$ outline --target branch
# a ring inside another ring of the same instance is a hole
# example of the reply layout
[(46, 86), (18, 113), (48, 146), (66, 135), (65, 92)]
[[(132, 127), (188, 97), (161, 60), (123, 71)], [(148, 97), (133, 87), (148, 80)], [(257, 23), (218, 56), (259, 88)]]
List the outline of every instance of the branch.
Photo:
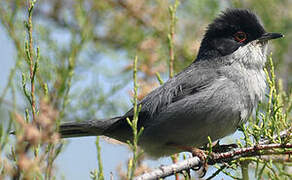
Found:
[[(252, 157), (256, 156), (276, 154), (279, 155), (286, 154), (290, 155), (292, 154), (292, 150), (282, 151), (281, 152), (277, 151), (273, 151), (271, 150), (277, 149), (281, 149), (292, 148), (292, 143), (287, 143), (289, 144), (264, 144), (256, 145), (251, 147), (243, 148), (238, 148), (228, 152), (222, 153), (212, 153), (207, 163), (210, 165), (214, 165), (216, 163), (227, 163), (240, 158), (245, 157)], [(167, 166), (163, 166), (151, 172), (147, 173), (144, 174), (135, 178), (135, 180), (147, 180), (163, 178), (185, 170), (188, 170), (195, 167), (199, 167), (200, 165), (200, 161), (198, 157), (193, 157), (186, 160)]]
[(251, 157), (264, 155), (271, 154), (292, 154), (292, 151), (275, 152), (271, 151), (264, 151), (267, 150), (272, 150), (280, 148), (280, 149), (291, 148), (292, 148), (292, 144), (288, 143), (289, 144), (275, 144), (259, 145), (255, 145), (251, 147), (243, 148), (238, 148), (234, 150), (228, 152), (222, 153), (213, 153), (212, 152), (211, 157), (208, 161), (208, 165), (212, 165), (216, 163), (230, 162), (233, 160), (240, 159), (238, 158), (245, 157)]
[(190, 169), (194, 167), (198, 167), (200, 164), (200, 159), (197, 157), (193, 157), (183, 161), (167, 166), (162, 166), (156, 169), (151, 172), (143, 174), (133, 179), (136, 180), (152, 180), (166, 177), (182, 171)]

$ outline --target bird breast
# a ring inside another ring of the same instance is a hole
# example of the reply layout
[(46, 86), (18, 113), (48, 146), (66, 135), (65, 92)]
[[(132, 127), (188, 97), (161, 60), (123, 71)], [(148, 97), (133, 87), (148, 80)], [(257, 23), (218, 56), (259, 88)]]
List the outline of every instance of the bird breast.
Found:
[[(249, 111), (251, 111), (257, 106), (258, 102), (262, 100), (264, 96), (266, 87), (266, 77), (265, 73), (263, 69), (265, 65), (267, 53), (267, 42), (260, 42), (256, 40), (244, 46), (239, 48), (239, 49), (229, 56), (230, 63), (233, 69), (233, 76), (242, 90), (246, 94), (242, 97), (244, 97)], [(247, 113), (248, 114), (251, 112)]]

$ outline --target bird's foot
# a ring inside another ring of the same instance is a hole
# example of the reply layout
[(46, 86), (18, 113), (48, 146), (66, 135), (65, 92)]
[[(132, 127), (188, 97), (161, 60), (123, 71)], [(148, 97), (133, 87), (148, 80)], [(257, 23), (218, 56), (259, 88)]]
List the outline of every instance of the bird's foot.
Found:
[(238, 147), (237, 144), (221, 144), (221, 146), (218, 140), (215, 144), (214, 146), (213, 144), (212, 151), (215, 153), (221, 153), (226, 152)]
[(191, 148), (189, 152), (191, 152), (193, 157), (195, 157), (195, 156), (199, 158), (200, 159), (200, 163), (198, 167), (196, 168), (192, 168), (193, 170), (198, 171), (199, 171), (198, 173), (200, 177), (204, 177), (206, 173), (208, 168), (207, 159), (207, 154), (206, 156), (205, 151), (197, 148)]
[(205, 151), (200, 149), (189, 146), (184, 146), (173, 144), (168, 144), (179, 149), (185, 151), (192, 153), (193, 158), (194, 157), (198, 157), (200, 160), (199, 165), (195, 167), (192, 168), (193, 170), (198, 172), (199, 176), (201, 177), (205, 176), (206, 173), (208, 168), (207, 159), (207, 154), (206, 156)]
[(229, 151), (233, 149), (238, 147), (238, 145), (236, 144), (226, 144), (222, 145), (219, 145), (218, 148), (213, 149), (213, 152), (218, 153), (228, 152)]
[[(220, 153), (227, 152), (233, 149), (238, 147), (238, 145), (236, 144), (226, 144), (220, 145), (219, 140), (213, 143), (212, 144), (212, 152), (216, 153)], [(208, 146), (210, 145), (208, 145), (203, 148), (201, 149), (204, 150), (208, 150), (209, 148)]]

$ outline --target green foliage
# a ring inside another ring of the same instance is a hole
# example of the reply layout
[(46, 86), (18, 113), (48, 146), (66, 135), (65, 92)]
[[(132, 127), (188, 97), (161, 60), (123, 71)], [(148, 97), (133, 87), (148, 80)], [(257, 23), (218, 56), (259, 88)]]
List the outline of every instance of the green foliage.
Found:
[(98, 170), (96, 169), (90, 172), (90, 173), (92, 180), (104, 180), (103, 168), (101, 156), (101, 148), (99, 142), (99, 140), (100, 142), (99, 137), (97, 137), (96, 140), (97, 157), (98, 165)]
[[(269, 59), (266, 71), (269, 88), (266, 99), (259, 107), (254, 118), (241, 127), (242, 139), (237, 143), (242, 147), (249, 147), (259, 143), (264, 139), (274, 143), (281, 143), (292, 142), (289, 138), (272, 138), (282, 131), (291, 127), (292, 91), (292, 66), (289, 49), (291, 45), (292, 15), (290, 11), (292, 7), (292, 2), (286, 1), (261, 0), (257, 1), (248, 0), (244, 1), (216, 1), (210, 0), (180, 1), (178, 7), (178, 1), (156, 0), (151, 1), (143, 0), (131, 0), (127, 1), (117, 0), (79, 0), (69, 4), (67, 0), (51, 1), (16, 1), (2, 0), (0, 4), (0, 23), (14, 46), (15, 54), (13, 58), (15, 63), (10, 71), (5, 88), (1, 86), (0, 99), (1, 114), (0, 133), (0, 152), (10, 157), (1, 157), (0, 177), (13, 177), (17, 178), (34, 177), (41, 179), (54, 179), (56, 173), (53, 167), (54, 161), (61, 152), (63, 145), (54, 141), (52, 127), (55, 131), (62, 120), (85, 120), (95, 117), (101, 118), (120, 114), (126, 111), (129, 107), (126, 102), (131, 97), (121, 98), (117, 94), (125, 93), (130, 83), (130, 75), (134, 66), (134, 97), (135, 117), (129, 122), (133, 130), (133, 139), (130, 146), (134, 152), (128, 168), (129, 172), (127, 177), (131, 180), (138, 165), (137, 160), (140, 156), (137, 146), (140, 132), (137, 128), (138, 114), (137, 98), (141, 98), (156, 86), (162, 83), (168, 72), (171, 77), (180, 71), (194, 60), (204, 31), (208, 23), (222, 10), (228, 7), (251, 8), (261, 17), (267, 30), (284, 33), (285, 38), (272, 42), (274, 63)], [(218, 170), (215, 175), (224, 174), (235, 179), (255, 175), (255, 178), (287, 179), (291, 178), (287, 170), (291, 163), (273, 157), (269, 159), (253, 158), (241, 158), (229, 164), (217, 165)], [(52, 126), (46, 127), (49, 131), (39, 132), (29, 123), (37, 121), (38, 125), (43, 126), (45, 121), (39, 121), (44, 114), (55, 120)], [(91, 173), (92, 179), (104, 179), (99, 143), (96, 143), (99, 168)], [(33, 145), (26, 147), (23, 138), (29, 132), (36, 132), (37, 136), (29, 140)], [(132, 55), (136, 53), (139, 58), (139, 66), (132, 65)], [(11, 167), (28, 168), (33, 173), (24, 173)], [(12, 129), (16, 129), (16, 140), (8, 134)], [(34, 157), (23, 159), (21, 155), (34, 154)], [(22, 166), (21, 162), (36, 164), (36, 166)], [(46, 168), (39, 171), (36, 167), (44, 163)], [(140, 93), (136, 91), (138, 81)], [(34, 130), (27, 131), (27, 127)], [(30, 149), (26, 153), (25, 148)]]
[(133, 158), (129, 160), (128, 167), (127, 179), (132, 180), (134, 177), (138, 159), (139, 159), (143, 152), (141, 150), (139, 153), (138, 148), (138, 144), (139, 138), (143, 132), (144, 128), (142, 127), (138, 129), (138, 121), (139, 113), (141, 109), (141, 106), (138, 106), (138, 93), (137, 74), (137, 65), (138, 57), (136, 56), (134, 60), (134, 63), (133, 68), (134, 66), (133, 75), (134, 89), (133, 104), (133, 108), (134, 112), (133, 120), (130, 120), (128, 117), (127, 120), (128, 124), (129, 124), (133, 131), (133, 138), (132, 142), (128, 141), (128, 144), (133, 152)]

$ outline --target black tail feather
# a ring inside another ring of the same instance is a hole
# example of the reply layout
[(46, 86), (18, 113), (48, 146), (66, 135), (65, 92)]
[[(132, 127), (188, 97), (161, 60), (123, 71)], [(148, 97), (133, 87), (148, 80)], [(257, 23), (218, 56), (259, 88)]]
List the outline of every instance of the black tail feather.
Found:
[(120, 119), (120, 117), (118, 117), (114, 118), (105, 120), (94, 120), (79, 122), (70, 122), (61, 124), (59, 128), (59, 133), (60, 133), (62, 138), (78, 137), (87, 136), (96, 136), (103, 135), (103, 132), (111, 125)]

